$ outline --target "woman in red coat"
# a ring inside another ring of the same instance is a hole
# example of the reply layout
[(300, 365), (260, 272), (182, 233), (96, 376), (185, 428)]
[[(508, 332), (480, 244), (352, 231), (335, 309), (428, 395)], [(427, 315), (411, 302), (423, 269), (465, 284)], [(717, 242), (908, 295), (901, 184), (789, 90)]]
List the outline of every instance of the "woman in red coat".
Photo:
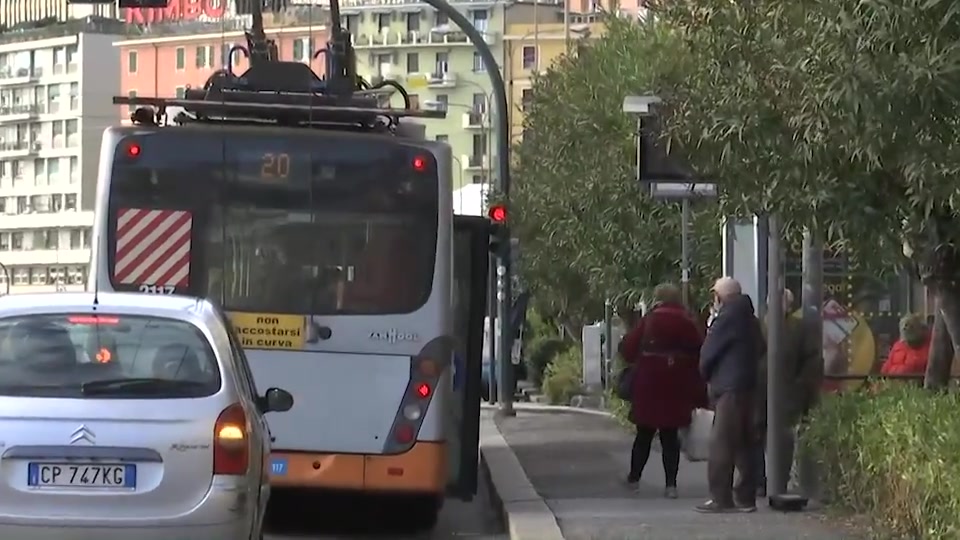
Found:
[(631, 402), (631, 420), (636, 426), (636, 434), (632, 449), (630, 470), (627, 477), (627, 484), (637, 485), (649, 456), (654, 435), (659, 434), (666, 480), (665, 497), (677, 498), (677, 479), (681, 448), (678, 431), (690, 424), (692, 411), (707, 404), (706, 387), (698, 370), (699, 350), (704, 338), (701, 329), (680, 302), (680, 290), (672, 284), (658, 285), (654, 292), (654, 306), (624, 338), (620, 350), (625, 362), (632, 367)]

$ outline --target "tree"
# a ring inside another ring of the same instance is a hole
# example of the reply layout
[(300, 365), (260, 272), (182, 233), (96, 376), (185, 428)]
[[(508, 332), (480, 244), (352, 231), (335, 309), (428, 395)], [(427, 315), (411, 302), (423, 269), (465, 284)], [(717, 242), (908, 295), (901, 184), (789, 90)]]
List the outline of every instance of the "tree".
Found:
[(960, 80), (960, 9), (955, 3), (938, 0), (809, 0), (805, 2), (704, 0), (670, 0), (657, 10), (658, 20), (674, 34), (685, 58), (686, 78), (673, 88), (669, 136), (682, 144), (691, 163), (719, 179), (727, 208), (777, 212), (790, 223), (818, 228), (862, 259), (877, 253), (896, 260), (905, 242), (911, 261), (938, 296), (937, 339), (950, 341), (936, 343), (927, 376), (928, 386), (941, 386), (947, 379), (953, 350), (960, 344), (960, 261), (958, 224), (960, 154), (957, 147), (960, 110), (956, 89)]
[[(561, 59), (537, 79), (526, 111), (523, 140), (516, 148), (515, 188), (512, 196), (514, 229), (522, 244), (520, 272), (542, 309), (558, 316), (576, 336), (580, 325), (601, 316), (604, 298), (612, 296), (621, 308), (636, 303), (645, 292), (664, 279), (679, 279), (680, 238), (680, 213), (678, 205), (655, 202), (644, 194), (635, 179), (634, 121), (621, 111), (624, 95), (655, 93), (683, 75), (674, 36), (650, 24), (639, 25), (613, 20), (601, 40)], [(695, 281), (715, 277), (719, 260), (719, 224), (714, 203), (697, 206), (694, 224), (697, 267), (693, 273)]]

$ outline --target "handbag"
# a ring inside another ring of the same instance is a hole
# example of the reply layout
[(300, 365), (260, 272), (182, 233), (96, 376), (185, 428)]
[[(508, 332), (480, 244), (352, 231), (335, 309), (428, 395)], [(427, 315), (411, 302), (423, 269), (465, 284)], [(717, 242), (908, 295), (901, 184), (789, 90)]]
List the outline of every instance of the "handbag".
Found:
[(684, 431), (682, 439), (682, 450), (689, 462), (707, 461), (709, 457), (709, 453), (711, 435), (714, 419), (714, 412), (706, 409), (698, 409), (694, 410), (691, 416), (691, 423)]
[[(632, 389), (635, 369), (633, 364), (628, 364), (618, 373), (617, 380), (616, 394), (619, 399), (626, 401), (632, 401)], [(640, 338), (640, 349), (642, 352), (646, 336), (646, 326), (644, 326), (644, 331)]]

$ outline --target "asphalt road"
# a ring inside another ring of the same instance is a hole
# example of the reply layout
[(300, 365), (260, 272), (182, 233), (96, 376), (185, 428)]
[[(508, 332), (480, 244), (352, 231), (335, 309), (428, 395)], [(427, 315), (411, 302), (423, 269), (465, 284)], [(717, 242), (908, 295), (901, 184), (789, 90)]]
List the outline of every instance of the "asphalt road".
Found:
[(490, 497), (482, 480), (481, 489), (472, 502), (466, 502), (450, 499), (445, 503), (436, 528), (429, 533), (411, 534), (402, 532), (402, 510), (396, 508), (387, 501), (366, 498), (340, 497), (290, 500), (283, 498), (271, 502), (272, 507), (270, 512), (268, 533), (265, 540), (305, 540), (366, 539), (401, 540), (426, 539), (503, 540), (508, 539), (499, 518), (490, 503)]

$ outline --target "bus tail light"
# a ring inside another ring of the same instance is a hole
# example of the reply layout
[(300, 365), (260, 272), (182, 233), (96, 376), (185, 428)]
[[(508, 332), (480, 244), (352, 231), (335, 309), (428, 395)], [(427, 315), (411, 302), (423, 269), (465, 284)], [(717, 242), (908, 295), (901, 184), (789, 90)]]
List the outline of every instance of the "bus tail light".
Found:
[(247, 473), (249, 462), (250, 453), (246, 414), (241, 405), (237, 403), (228, 407), (221, 412), (215, 424), (214, 434), (213, 474), (218, 475), (242, 475)]
[(402, 445), (406, 445), (412, 442), (414, 437), (414, 429), (412, 425), (408, 424), (400, 424), (394, 432), (394, 437), (397, 443)]
[[(384, 453), (396, 454), (408, 451), (420, 435), (425, 421), (429, 414), (429, 407), (438, 391), (445, 397), (449, 395), (443, 391), (443, 377), (451, 375), (447, 370), (452, 364), (454, 344), (451, 338), (439, 337), (428, 342), (417, 355), (410, 357), (409, 377), (407, 381), (402, 400), (396, 412), (390, 434), (384, 445)], [(430, 438), (441, 435), (435, 431), (441, 429), (436, 423), (440, 420), (432, 420), (427, 435)], [(442, 414), (437, 415), (437, 419), (442, 418)]]

